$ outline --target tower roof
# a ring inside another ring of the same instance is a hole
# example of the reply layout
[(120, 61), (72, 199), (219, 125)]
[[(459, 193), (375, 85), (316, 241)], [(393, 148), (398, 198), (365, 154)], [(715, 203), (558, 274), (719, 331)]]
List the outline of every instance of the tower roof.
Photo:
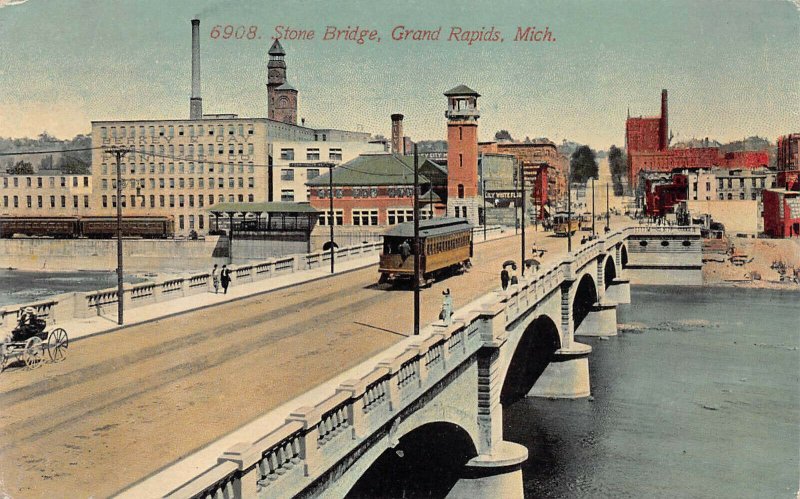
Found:
[(287, 82), (284, 82), (283, 84), (276, 88), (276, 90), (289, 90), (297, 92), (297, 89)]
[(269, 55), (280, 56), (284, 56), (285, 52), (282, 46), (279, 41), (279, 40), (276, 39), (272, 45), (268, 52)]
[(479, 94), (465, 85), (462, 84), (444, 93), (445, 96), (462, 96), (460, 95), (480, 97), (480, 94)]

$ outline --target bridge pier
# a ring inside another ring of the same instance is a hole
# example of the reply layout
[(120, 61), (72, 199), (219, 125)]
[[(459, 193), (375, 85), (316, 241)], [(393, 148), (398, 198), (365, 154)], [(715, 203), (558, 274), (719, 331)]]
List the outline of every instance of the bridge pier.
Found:
[(631, 302), (630, 295), (630, 280), (625, 279), (615, 278), (606, 290), (606, 296), (610, 302), (612, 301), (618, 304), (628, 304)]
[(570, 347), (559, 349), (553, 354), (553, 358), (527, 395), (529, 397), (558, 398), (565, 398), (572, 399), (590, 396), (590, 383), (588, 361), (588, 356), (591, 351), (591, 346), (572, 341)]
[(605, 337), (617, 335), (617, 316), (616, 311), (617, 305), (608, 301), (604, 303), (597, 303), (593, 305), (591, 310), (581, 323), (574, 333), (575, 336), (584, 336)]
[(494, 446), (491, 454), (480, 455), (470, 460), (465, 466), (462, 476), (447, 495), (447, 499), (490, 499), (499, 498), (520, 499), (524, 498), (521, 464), (528, 459), (528, 450), (523, 446), (512, 442), (500, 441)]

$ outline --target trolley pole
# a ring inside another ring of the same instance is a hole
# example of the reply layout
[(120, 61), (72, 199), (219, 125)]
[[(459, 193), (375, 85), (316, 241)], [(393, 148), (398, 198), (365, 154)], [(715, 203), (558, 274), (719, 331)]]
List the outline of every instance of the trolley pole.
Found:
[(105, 150), (105, 152), (115, 155), (116, 159), (116, 210), (117, 226), (116, 230), (117, 242), (117, 273), (118, 325), (123, 325), (124, 314), (123, 259), (122, 226), (122, 189), (121, 166), (121, 158), (129, 151), (124, 148), (113, 147)]
[(526, 207), (525, 190), (524, 171), (522, 167), (522, 162), (520, 162), (520, 172), (519, 176), (521, 191), (522, 202), (521, 225), (521, 257), (520, 262), (521, 272), (521, 276), (525, 276), (525, 267), (524, 262), (526, 253), (525, 252), (526, 247), (525, 240), (525, 215)]
[(486, 180), (483, 180), (482, 183), (483, 188), (482, 192), (483, 196), (483, 238), (485, 242), (487, 238), (487, 214), (486, 191)]
[(571, 220), (572, 216), (571, 201), (571, 169), (570, 167), (568, 176), (567, 187), (567, 206), (568, 210), (567, 225), (568, 249), (568, 253), (572, 253), (572, 241)]
[(329, 208), (330, 216), (329, 220), (330, 224), (330, 273), (333, 274), (335, 270), (335, 252), (334, 231), (335, 217), (334, 208), (333, 173), (334, 163), (329, 163), (327, 164), (329, 176)]
[(418, 166), (418, 157), (417, 144), (414, 144), (414, 185), (413, 208), (414, 230), (414, 325), (414, 335), (419, 335), (420, 325), (420, 257), (419, 224), (419, 189)]
[(592, 177), (592, 238), (594, 238), (594, 210), (594, 177)]

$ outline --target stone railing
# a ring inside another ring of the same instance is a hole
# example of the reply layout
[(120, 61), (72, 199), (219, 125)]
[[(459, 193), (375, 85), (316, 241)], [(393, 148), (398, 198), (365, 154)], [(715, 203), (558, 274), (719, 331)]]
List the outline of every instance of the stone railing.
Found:
[(324, 472), (334, 467), (354, 449), (425, 393), (441, 382), (450, 371), (470, 358), (485, 344), (490, 344), (499, 339), (494, 336), (504, 333), (504, 327), (492, 327), (492, 320), (504, 321), (499, 309), (503, 300), (492, 294), (493, 301), (468, 312), (459, 310), (451, 327), (437, 324), (424, 328), (421, 335), (404, 341), (397, 348), (402, 350), (395, 355), (366, 367), (353, 378), (330, 387), (331, 395), (315, 404), (298, 408), (290, 413), (284, 423), (252, 441), (240, 443), (221, 455), (215, 464), (168, 493), (165, 497), (249, 497), (257, 495), (271, 497), (291, 497), (302, 491)]
[(624, 231), (629, 234), (646, 234), (650, 233), (661, 234), (677, 234), (684, 235), (682, 234), (700, 235), (700, 226), (668, 226), (646, 225), (644, 226), (635, 226), (627, 227)]

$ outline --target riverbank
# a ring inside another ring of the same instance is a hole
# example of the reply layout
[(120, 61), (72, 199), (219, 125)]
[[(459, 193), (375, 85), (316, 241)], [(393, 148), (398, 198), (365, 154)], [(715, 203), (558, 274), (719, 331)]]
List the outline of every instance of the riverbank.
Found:
[[(791, 278), (796, 269), (800, 269), (800, 239), (753, 239), (733, 237), (727, 240), (727, 252), (704, 250), (703, 277), (704, 286), (739, 287), (796, 291), (800, 290), (800, 284), (786, 279), (782, 281), (778, 263), (782, 264), (786, 276)], [(724, 245), (718, 244), (720, 248)]]

